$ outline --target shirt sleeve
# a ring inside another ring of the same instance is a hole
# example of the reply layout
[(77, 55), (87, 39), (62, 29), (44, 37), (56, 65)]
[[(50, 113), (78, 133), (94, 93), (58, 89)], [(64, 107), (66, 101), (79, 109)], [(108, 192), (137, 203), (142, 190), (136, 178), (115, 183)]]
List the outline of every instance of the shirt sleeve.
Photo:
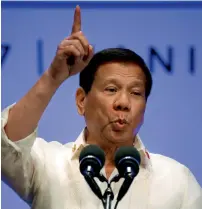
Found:
[(201, 187), (192, 173), (189, 169), (185, 167), (186, 179), (186, 180), (183, 203), (181, 209), (201, 209), (202, 207), (202, 189)]
[(1, 120), (1, 161), (2, 177), (2, 181), (10, 187), (23, 199), (27, 202), (31, 202), (33, 198), (33, 189), (35, 181), (35, 170), (34, 161), (31, 154), (32, 148), (36, 139), (37, 129), (35, 131), (25, 138), (15, 142), (12, 142), (7, 136), (5, 132), (4, 128), (7, 123), (9, 112), (13, 105), (12, 105), (3, 110)]

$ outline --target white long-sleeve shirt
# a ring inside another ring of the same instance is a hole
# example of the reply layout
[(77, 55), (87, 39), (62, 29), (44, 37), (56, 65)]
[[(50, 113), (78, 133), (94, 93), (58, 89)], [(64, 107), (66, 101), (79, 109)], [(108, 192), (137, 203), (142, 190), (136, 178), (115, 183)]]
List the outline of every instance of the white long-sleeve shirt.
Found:
[[(83, 147), (86, 146), (84, 134), (83, 130), (75, 142), (68, 143), (64, 145), (58, 142), (47, 142), (43, 139), (38, 137), (36, 129), (32, 134), (21, 140), (16, 142), (9, 140), (4, 130), (9, 114), (9, 107), (2, 112), (2, 140), (1, 144), (2, 152), (2, 179), (19, 194), (24, 200), (30, 204), (32, 209), (103, 209), (102, 203), (94, 194), (80, 173), (78, 157)], [(202, 190), (195, 178), (188, 168), (174, 160), (170, 158), (157, 154), (148, 153), (138, 135), (136, 136), (134, 145), (139, 151), (141, 155), (141, 162), (139, 174), (135, 178), (130, 188), (127, 193), (120, 202), (117, 209), (202, 209)], [(112, 203), (112, 209), (114, 208), (115, 201), (123, 181), (123, 179), (118, 182), (113, 184), (112, 187), (115, 197)], [(106, 183), (97, 182), (103, 193), (106, 188)], [(117, 169), (115, 169), (110, 178), (117, 174)], [(104, 168), (100, 171), (105, 175)]]

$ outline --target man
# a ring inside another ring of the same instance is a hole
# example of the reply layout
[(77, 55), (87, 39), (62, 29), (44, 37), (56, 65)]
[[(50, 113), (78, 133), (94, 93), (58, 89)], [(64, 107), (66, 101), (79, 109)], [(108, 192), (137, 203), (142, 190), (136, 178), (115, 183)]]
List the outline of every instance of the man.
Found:
[[(78, 157), (82, 149), (89, 144), (96, 144), (104, 150), (106, 161), (104, 167), (101, 172), (109, 179), (117, 174), (114, 163), (114, 154), (118, 147), (125, 146), (134, 146), (139, 150), (141, 157), (140, 171), (127, 193), (119, 204), (117, 208), (150, 209), (202, 209), (202, 195), (201, 188), (188, 168), (173, 160), (164, 156), (148, 153), (137, 134), (143, 122), (146, 104), (152, 85), (152, 80), (149, 71), (141, 57), (128, 49), (106, 49), (93, 56), (93, 49), (81, 31), (81, 24), (80, 9), (77, 5), (75, 10), (74, 21), (71, 35), (62, 41), (58, 47), (57, 52), (50, 67), (26, 95), (20, 101), (4, 110), (2, 114), (2, 172), (3, 180), (10, 186), (33, 208), (39, 209), (96, 208), (103, 208), (102, 203), (92, 192), (79, 171)], [(55, 92), (64, 81), (80, 71), (80, 87), (76, 93), (76, 102), (78, 113), (85, 117), (86, 127), (75, 142), (64, 145), (56, 142), (48, 143), (43, 139), (36, 136), (36, 127), (44, 111)], [(122, 182), (121, 180), (112, 186), (116, 198)], [(103, 193), (107, 185), (97, 181)], [(112, 209), (115, 202), (113, 200)]]

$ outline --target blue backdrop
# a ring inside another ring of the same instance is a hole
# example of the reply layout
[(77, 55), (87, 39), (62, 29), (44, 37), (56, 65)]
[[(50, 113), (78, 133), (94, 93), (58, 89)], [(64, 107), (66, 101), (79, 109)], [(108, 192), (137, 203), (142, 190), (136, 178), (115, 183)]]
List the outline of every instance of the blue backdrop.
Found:
[[(164, 154), (177, 160), (189, 167), (202, 186), (202, 165), (201, 160), (202, 132), (202, 66), (202, 3), (132, 3), (81, 3), (83, 31), (94, 46), (96, 51), (108, 47), (124, 46), (134, 50), (143, 57), (150, 68), (154, 79), (154, 86), (147, 107), (145, 122), (140, 132), (142, 139), (147, 147), (151, 152)], [(37, 2), (33, 3), (23, 2), (2, 2), (2, 52), (1, 56), (2, 64), (2, 109), (21, 98), (37, 80), (48, 67), (54, 55), (59, 42), (70, 33), (75, 3)], [(78, 76), (74, 76), (64, 83), (56, 93), (41, 120), (39, 126), (39, 135), (48, 141), (57, 140), (63, 143), (74, 141), (84, 126), (84, 119), (77, 115), (75, 104), (75, 92), (78, 85)], [(20, 209), (28, 208), (11, 189), (2, 183), (2, 208), (7, 209), (13, 208)]]

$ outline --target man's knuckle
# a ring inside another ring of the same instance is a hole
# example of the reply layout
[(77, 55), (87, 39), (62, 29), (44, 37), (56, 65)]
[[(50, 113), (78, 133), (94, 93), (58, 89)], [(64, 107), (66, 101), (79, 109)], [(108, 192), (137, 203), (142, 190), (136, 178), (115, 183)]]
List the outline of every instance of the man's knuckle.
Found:
[(90, 46), (88, 45), (90, 44), (86, 43), (84, 45), (86, 49)]
[(78, 45), (80, 44), (80, 41), (77, 39), (75, 39), (75, 44)]
[(69, 49), (74, 50), (75, 47), (73, 45), (69, 45)]

